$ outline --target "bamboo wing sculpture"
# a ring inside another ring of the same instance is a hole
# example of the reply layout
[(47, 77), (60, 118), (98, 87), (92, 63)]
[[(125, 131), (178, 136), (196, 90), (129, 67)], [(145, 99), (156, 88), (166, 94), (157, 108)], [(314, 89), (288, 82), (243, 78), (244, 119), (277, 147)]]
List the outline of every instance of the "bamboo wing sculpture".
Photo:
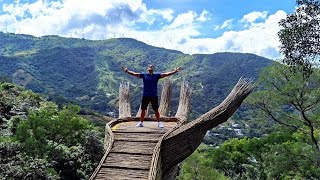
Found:
[(180, 94), (179, 106), (175, 117), (166, 117), (169, 110), (171, 94), (171, 80), (166, 80), (162, 93), (160, 108), (162, 119), (165, 125), (164, 129), (155, 128), (154, 124), (156, 122), (154, 118), (146, 118), (146, 126), (142, 128), (138, 128), (134, 127), (134, 123), (138, 122), (139, 118), (135, 117), (131, 117), (131, 111), (129, 97), (129, 84), (120, 84), (119, 115), (119, 119), (111, 122), (106, 127), (106, 131), (105, 146), (106, 152), (90, 179), (143, 179), (154, 180), (159, 179), (170, 180), (176, 179), (178, 168), (178, 164), (194, 152), (203, 140), (203, 138), (208, 130), (228, 120), (250, 93), (254, 87), (251, 79), (244, 78), (240, 78), (238, 82), (227, 97), (221, 104), (194, 120), (187, 123), (190, 110), (190, 102), (191, 88), (187, 82), (182, 83)]
[(166, 173), (172, 168), (193, 153), (202, 141), (207, 131), (220, 124), (228, 120), (238, 108), (241, 104), (243, 100), (247, 97), (254, 87), (251, 79), (241, 78), (227, 97), (222, 103), (208, 112), (199, 117), (199, 118), (179, 127), (173, 131), (163, 140), (161, 150), (161, 168), (163, 173), (163, 177), (171, 175)]

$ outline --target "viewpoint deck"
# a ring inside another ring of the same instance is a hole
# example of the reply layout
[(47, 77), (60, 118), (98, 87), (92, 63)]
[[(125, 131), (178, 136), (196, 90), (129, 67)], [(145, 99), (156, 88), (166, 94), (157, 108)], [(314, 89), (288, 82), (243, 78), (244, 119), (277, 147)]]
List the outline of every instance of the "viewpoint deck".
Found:
[(134, 126), (139, 122), (139, 118), (126, 118), (124, 119), (119, 119), (108, 124), (110, 128), (109, 136), (111, 144), (108, 144), (106, 152), (95, 172), (90, 179), (106, 179), (111, 180), (126, 179), (135, 180), (148, 179), (149, 172), (153, 155), (155, 152), (155, 147), (163, 135), (178, 124), (178, 118), (160, 118), (164, 125), (164, 128), (158, 128), (155, 118), (146, 118), (144, 122), (144, 127), (138, 127)]

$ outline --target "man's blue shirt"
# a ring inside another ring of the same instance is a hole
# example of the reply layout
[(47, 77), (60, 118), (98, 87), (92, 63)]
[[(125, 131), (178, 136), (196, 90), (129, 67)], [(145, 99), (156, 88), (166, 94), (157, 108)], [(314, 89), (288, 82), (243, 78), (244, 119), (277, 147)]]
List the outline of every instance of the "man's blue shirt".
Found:
[(148, 73), (142, 73), (141, 72), (140, 77), (143, 78), (143, 82), (144, 86), (143, 91), (143, 96), (157, 96), (157, 85), (158, 81), (160, 78), (161, 74), (157, 73), (152, 74), (152, 75)]

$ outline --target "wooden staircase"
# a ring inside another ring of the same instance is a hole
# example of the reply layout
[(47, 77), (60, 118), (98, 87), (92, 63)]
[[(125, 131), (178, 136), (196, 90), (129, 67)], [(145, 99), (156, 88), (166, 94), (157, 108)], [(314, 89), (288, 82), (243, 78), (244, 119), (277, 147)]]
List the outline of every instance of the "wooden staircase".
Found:
[(164, 125), (164, 128), (158, 128), (155, 118), (146, 118), (144, 122), (144, 127), (136, 127), (135, 125), (139, 122), (139, 118), (128, 118), (124, 119), (119, 119), (108, 124), (110, 129), (109, 137), (112, 141), (108, 145), (106, 153), (102, 159), (94, 174), (92, 175), (90, 179), (115, 179), (119, 180), (126, 179), (135, 180), (148, 179), (149, 175), (153, 156), (156, 153), (155, 148), (162, 136), (171, 129), (177, 126), (178, 120), (177, 118), (160, 118)]

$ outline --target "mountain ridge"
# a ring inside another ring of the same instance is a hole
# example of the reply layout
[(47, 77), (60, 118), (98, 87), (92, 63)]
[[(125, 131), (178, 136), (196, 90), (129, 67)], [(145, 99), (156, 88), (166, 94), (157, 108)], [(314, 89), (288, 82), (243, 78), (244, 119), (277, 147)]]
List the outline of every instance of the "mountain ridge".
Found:
[[(188, 55), (179, 51), (151, 46), (131, 38), (126, 38), (102, 40), (91, 40), (71, 38), (66, 38), (55, 36), (34, 37), (29, 35), (19, 35), (0, 33), (0, 70), (0, 75), (8, 77), (18, 84), (39, 93), (45, 94), (58, 103), (75, 103), (88, 109), (105, 113), (117, 111), (118, 89), (120, 82), (128, 81), (131, 85), (131, 94), (132, 108), (134, 112), (138, 110), (141, 96), (142, 82), (137, 78), (129, 76), (121, 71), (121, 66), (126, 66), (131, 70), (138, 72), (145, 72), (148, 64), (155, 64), (157, 72), (172, 71), (176, 66), (181, 66), (183, 70), (172, 77), (174, 84), (173, 89), (172, 112), (176, 111), (179, 94), (179, 86), (183, 80), (187, 80), (191, 83), (193, 90), (191, 106), (192, 112), (191, 116), (195, 117), (209, 110), (223, 100), (240, 77), (249, 77), (256, 78), (260, 69), (270, 65), (273, 61), (253, 54), (224, 52), (212, 54), (198, 54)], [(163, 81), (160, 81), (159, 92)]]

